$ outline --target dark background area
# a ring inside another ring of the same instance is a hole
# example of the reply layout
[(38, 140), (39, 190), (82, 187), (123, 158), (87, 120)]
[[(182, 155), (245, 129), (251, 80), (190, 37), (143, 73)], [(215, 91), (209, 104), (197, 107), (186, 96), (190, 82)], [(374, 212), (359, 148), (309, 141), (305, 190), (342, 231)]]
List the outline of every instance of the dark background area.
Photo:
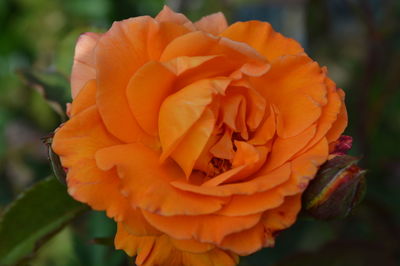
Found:
[[(256, 19), (270, 22), (276, 30), (301, 42), (310, 56), (321, 64), (327, 66), (331, 77), (347, 94), (346, 101), (349, 114), (349, 126), (345, 134), (353, 136), (354, 144), (350, 154), (363, 157), (360, 165), (367, 170), (367, 194), (362, 204), (345, 220), (325, 222), (302, 218), (292, 227), (278, 236), (275, 248), (265, 249), (253, 255), (241, 259), (242, 266), (287, 265), (389, 266), (400, 265), (400, 60), (400, 0), (287, 0), (283, 1), (239, 0), (171, 0), (166, 3), (177, 11), (185, 13), (190, 19), (195, 20), (210, 13), (221, 11), (225, 13), (230, 23), (240, 20)], [(68, 80), (72, 62), (75, 42), (80, 33), (88, 31), (106, 31), (113, 21), (146, 14), (155, 15), (166, 2), (160, 0), (0, 0), (0, 212), (27, 187), (51, 174), (45, 147), (39, 140), (60, 125), (61, 117), (43, 96), (43, 87), (48, 88), (47, 98), (57, 97), (69, 101)], [(129, 264), (122, 251), (116, 252), (111, 248), (92, 244), (91, 238), (113, 236), (115, 225), (100, 212), (90, 212), (77, 219), (41, 248), (32, 265), (58, 265), (113, 266)]]

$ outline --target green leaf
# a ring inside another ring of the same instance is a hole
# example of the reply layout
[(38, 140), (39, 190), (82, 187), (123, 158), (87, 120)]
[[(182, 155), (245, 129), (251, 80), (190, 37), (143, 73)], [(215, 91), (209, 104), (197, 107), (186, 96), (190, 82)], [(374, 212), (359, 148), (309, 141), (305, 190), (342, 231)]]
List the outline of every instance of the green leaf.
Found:
[(38, 183), (19, 196), (6, 210), (0, 219), (0, 265), (12, 265), (21, 261), (25, 262), (27, 258), (32, 257), (37, 249), (58, 232), (75, 217), (87, 208), (86, 206), (73, 200), (66, 192), (66, 188), (53, 177), (49, 177)]

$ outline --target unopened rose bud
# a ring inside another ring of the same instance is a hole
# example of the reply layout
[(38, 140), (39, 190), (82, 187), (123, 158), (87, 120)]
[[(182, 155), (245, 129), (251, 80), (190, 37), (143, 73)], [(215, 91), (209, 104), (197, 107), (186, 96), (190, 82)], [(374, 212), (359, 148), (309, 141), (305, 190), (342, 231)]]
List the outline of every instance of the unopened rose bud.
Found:
[(348, 215), (353, 208), (361, 201), (365, 192), (365, 170), (363, 170), (356, 165), (359, 160), (358, 158), (346, 155), (339, 155), (328, 161), (323, 165), (320, 168), (316, 176), (308, 187), (303, 196), (303, 203), (305, 210), (315, 218), (324, 220), (338, 218), (342, 218)]
[(55, 153), (54, 152), (51, 146), (53, 138), (52, 134), (42, 139), (44, 144), (47, 146), (48, 152), (48, 158), (51, 164), (53, 172), (55, 176), (59, 181), (61, 183), (65, 185), (66, 185), (66, 177), (67, 169), (62, 166), (60, 160), (59, 156)]

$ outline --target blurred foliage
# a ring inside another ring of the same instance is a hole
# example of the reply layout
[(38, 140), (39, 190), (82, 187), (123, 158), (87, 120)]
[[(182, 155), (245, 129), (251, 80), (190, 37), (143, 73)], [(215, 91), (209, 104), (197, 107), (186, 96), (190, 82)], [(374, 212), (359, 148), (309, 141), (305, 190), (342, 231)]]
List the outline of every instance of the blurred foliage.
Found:
[[(322, 65), (328, 66), (329, 74), (347, 93), (346, 100), (350, 118), (347, 134), (353, 136), (354, 146), (351, 155), (363, 155), (361, 165), (369, 170), (367, 177), (368, 189), (365, 201), (346, 220), (327, 222), (315, 221), (302, 216), (292, 228), (280, 234), (275, 248), (263, 250), (241, 260), (241, 265), (283, 265), (341, 265), (400, 265), (400, 211), (400, 138), (400, 1), (396, 0), (236, 0), (171, 0), (167, 3), (176, 10), (184, 13), (194, 20), (212, 12), (223, 11), (230, 21), (256, 19), (268, 21), (279, 31), (300, 41), (310, 55)], [(164, 0), (0, 0), (0, 211), (24, 189), (49, 175), (51, 171), (47, 158), (46, 148), (40, 139), (56, 128), (62, 119), (42, 96), (53, 99), (52, 93), (63, 95), (61, 107), (69, 100), (69, 93), (66, 87), (71, 67), (75, 42), (80, 34), (87, 31), (103, 31), (110, 27), (112, 21), (145, 14), (154, 15), (163, 7)], [(32, 265), (129, 265), (122, 251), (117, 252), (107, 246), (93, 244), (95, 238), (107, 238), (115, 233), (115, 224), (99, 212), (89, 212), (75, 221), (41, 248)], [(43, 84), (50, 85), (50, 91)]]

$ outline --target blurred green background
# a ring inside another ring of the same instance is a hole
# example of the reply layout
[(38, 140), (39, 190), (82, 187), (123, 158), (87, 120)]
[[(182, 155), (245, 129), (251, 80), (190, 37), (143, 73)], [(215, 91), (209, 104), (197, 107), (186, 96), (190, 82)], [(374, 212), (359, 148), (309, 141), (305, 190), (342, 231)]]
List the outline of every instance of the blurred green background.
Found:
[[(40, 139), (56, 128), (62, 119), (43, 97), (43, 86), (48, 89), (45, 96), (50, 100), (54, 97), (62, 98), (66, 103), (69, 99), (68, 84), (75, 42), (80, 33), (88, 31), (105, 31), (113, 21), (146, 14), (155, 16), (165, 3), (195, 20), (209, 13), (223, 11), (230, 22), (253, 19), (268, 21), (280, 32), (301, 42), (310, 56), (322, 65), (326, 65), (333, 80), (346, 91), (346, 99), (350, 120), (346, 134), (353, 136), (354, 144), (351, 155), (364, 155), (360, 165), (369, 170), (367, 177), (368, 188), (366, 197), (362, 204), (345, 220), (326, 222), (301, 219), (290, 229), (280, 234), (275, 248), (263, 250), (241, 260), (241, 265), (255, 266), (272, 265), (330, 265), (347, 266), (400, 265), (400, 62), (400, 0), (279, 0), (271, 1), (263, 0), (122, 0), (0, 0), (0, 212), (23, 190), (51, 173), (45, 148)], [(100, 212), (89, 212), (78, 218), (39, 250), (31, 265), (64, 265), (107, 266), (128, 265), (128, 261), (123, 252), (115, 252), (112, 248), (93, 244), (92, 238), (113, 236), (115, 225)]]

